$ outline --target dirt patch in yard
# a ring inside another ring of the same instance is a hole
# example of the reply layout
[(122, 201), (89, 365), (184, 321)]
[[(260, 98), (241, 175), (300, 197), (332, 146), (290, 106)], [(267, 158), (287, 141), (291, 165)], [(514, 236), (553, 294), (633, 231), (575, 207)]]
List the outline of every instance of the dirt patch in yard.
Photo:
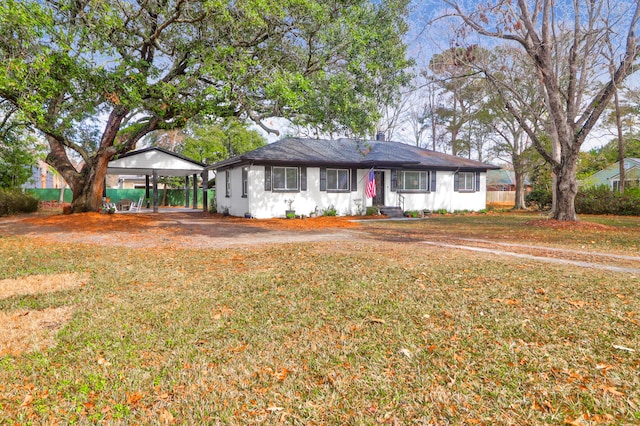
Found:
[(7, 312), (0, 311), (0, 321), (3, 325), (0, 329), (0, 356), (9, 355), (18, 355), (24, 352), (30, 352), (36, 350), (44, 350), (52, 346), (55, 342), (55, 337), (59, 330), (70, 321), (73, 311), (73, 307), (52, 308), (41, 310), (19, 310)]
[(5, 299), (17, 295), (28, 295), (61, 291), (80, 287), (86, 283), (89, 278), (89, 274), (68, 273), (66, 274), (40, 275), (27, 276), (14, 279), (8, 279), (0, 280), (0, 299)]
[[(69, 322), (72, 316), (73, 308), (68, 306), (38, 310), (23, 310), (0, 311), (0, 356), (7, 355), (18, 355), (22, 353), (46, 349), (55, 343), (55, 336), (61, 328)], [(0, 280), (0, 300), (15, 296), (32, 295), (68, 290), (83, 286), (89, 278), (89, 274), (71, 273), (64, 274), (36, 275), (26, 276), (15, 279), (8, 279)]]

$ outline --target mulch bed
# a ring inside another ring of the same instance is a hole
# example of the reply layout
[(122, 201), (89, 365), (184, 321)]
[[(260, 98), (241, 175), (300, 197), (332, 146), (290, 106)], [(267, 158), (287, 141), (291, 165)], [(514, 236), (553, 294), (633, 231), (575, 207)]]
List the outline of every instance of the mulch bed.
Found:
[[(314, 218), (296, 219), (248, 219), (236, 217), (224, 217), (218, 214), (193, 213), (149, 214), (119, 214), (80, 213), (69, 215), (36, 216), (24, 219), (24, 222), (34, 225), (52, 227), (67, 230), (90, 232), (121, 231), (130, 230), (134, 228), (140, 229), (156, 227), (167, 221), (173, 221), (177, 218), (191, 218), (205, 221), (209, 218), (212, 222), (217, 221), (231, 224), (282, 230), (314, 230), (330, 228), (351, 228), (358, 227), (359, 223), (353, 220), (361, 220), (366, 217), (342, 216), (338, 217), (324, 216)], [(373, 218), (371, 215), (365, 218)]]

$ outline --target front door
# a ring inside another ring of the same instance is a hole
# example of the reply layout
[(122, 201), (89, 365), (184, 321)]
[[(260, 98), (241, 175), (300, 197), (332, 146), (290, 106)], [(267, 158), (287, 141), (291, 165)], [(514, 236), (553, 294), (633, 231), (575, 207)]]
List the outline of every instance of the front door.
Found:
[(372, 201), (373, 206), (385, 206), (384, 187), (384, 175), (385, 177), (384, 171), (374, 170), (374, 176), (376, 184), (376, 194)]

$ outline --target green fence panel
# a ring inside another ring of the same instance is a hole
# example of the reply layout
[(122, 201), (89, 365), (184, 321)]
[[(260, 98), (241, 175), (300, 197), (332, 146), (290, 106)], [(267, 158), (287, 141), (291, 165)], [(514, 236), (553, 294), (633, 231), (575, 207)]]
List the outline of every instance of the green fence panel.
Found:
[[(110, 198), (110, 202), (115, 203), (125, 200), (138, 201), (140, 197), (145, 198), (146, 189), (125, 189), (107, 188), (106, 195)], [(26, 192), (32, 195), (37, 199), (41, 201), (59, 201), (60, 195), (60, 189), (27, 189)], [(184, 206), (185, 198), (185, 193), (183, 189), (167, 189), (166, 198), (166, 206)], [(67, 188), (64, 192), (64, 203), (71, 203), (72, 199), (72, 194), (71, 190)], [(208, 193), (208, 202), (210, 206), (215, 200), (215, 190), (209, 188)], [(203, 194), (202, 189), (198, 189), (198, 208), (202, 208), (203, 202)], [(159, 188), (158, 193), (158, 201), (161, 205), (165, 189)], [(193, 189), (189, 190), (189, 207), (192, 206)], [(149, 206), (152, 202), (152, 190), (150, 192)]]
[[(26, 192), (32, 195), (40, 201), (53, 201), (58, 202), (60, 199), (60, 193), (61, 189), (49, 189), (33, 188), (31, 189), (27, 189)], [(71, 202), (73, 197), (71, 189), (66, 188), (64, 192), (63, 202), (67, 203)]]

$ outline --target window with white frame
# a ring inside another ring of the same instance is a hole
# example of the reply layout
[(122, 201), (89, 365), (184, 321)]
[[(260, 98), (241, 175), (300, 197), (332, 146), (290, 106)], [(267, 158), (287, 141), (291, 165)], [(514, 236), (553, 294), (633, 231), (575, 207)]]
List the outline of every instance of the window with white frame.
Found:
[(462, 192), (472, 192), (475, 190), (475, 186), (476, 174), (473, 172), (458, 172), (458, 181), (459, 183), (458, 190)]
[(326, 169), (326, 175), (327, 191), (349, 191), (349, 169)]
[(297, 167), (273, 167), (272, 172), (272, 187), (274, 191), (297, 191), (299, 188), (298, 184), (299, 180), (298, 174), (299, 170)]
[(243, 167), (242, 170), (242, 197), (245, 198), (247, 197), (248, 189), (248, 167)]
[(430, 182), (429, 177), (429, 171), (397, 171), (397, 189), (400, 191), (404, 191), (425, 192), (429, 191), (429, 186)]

